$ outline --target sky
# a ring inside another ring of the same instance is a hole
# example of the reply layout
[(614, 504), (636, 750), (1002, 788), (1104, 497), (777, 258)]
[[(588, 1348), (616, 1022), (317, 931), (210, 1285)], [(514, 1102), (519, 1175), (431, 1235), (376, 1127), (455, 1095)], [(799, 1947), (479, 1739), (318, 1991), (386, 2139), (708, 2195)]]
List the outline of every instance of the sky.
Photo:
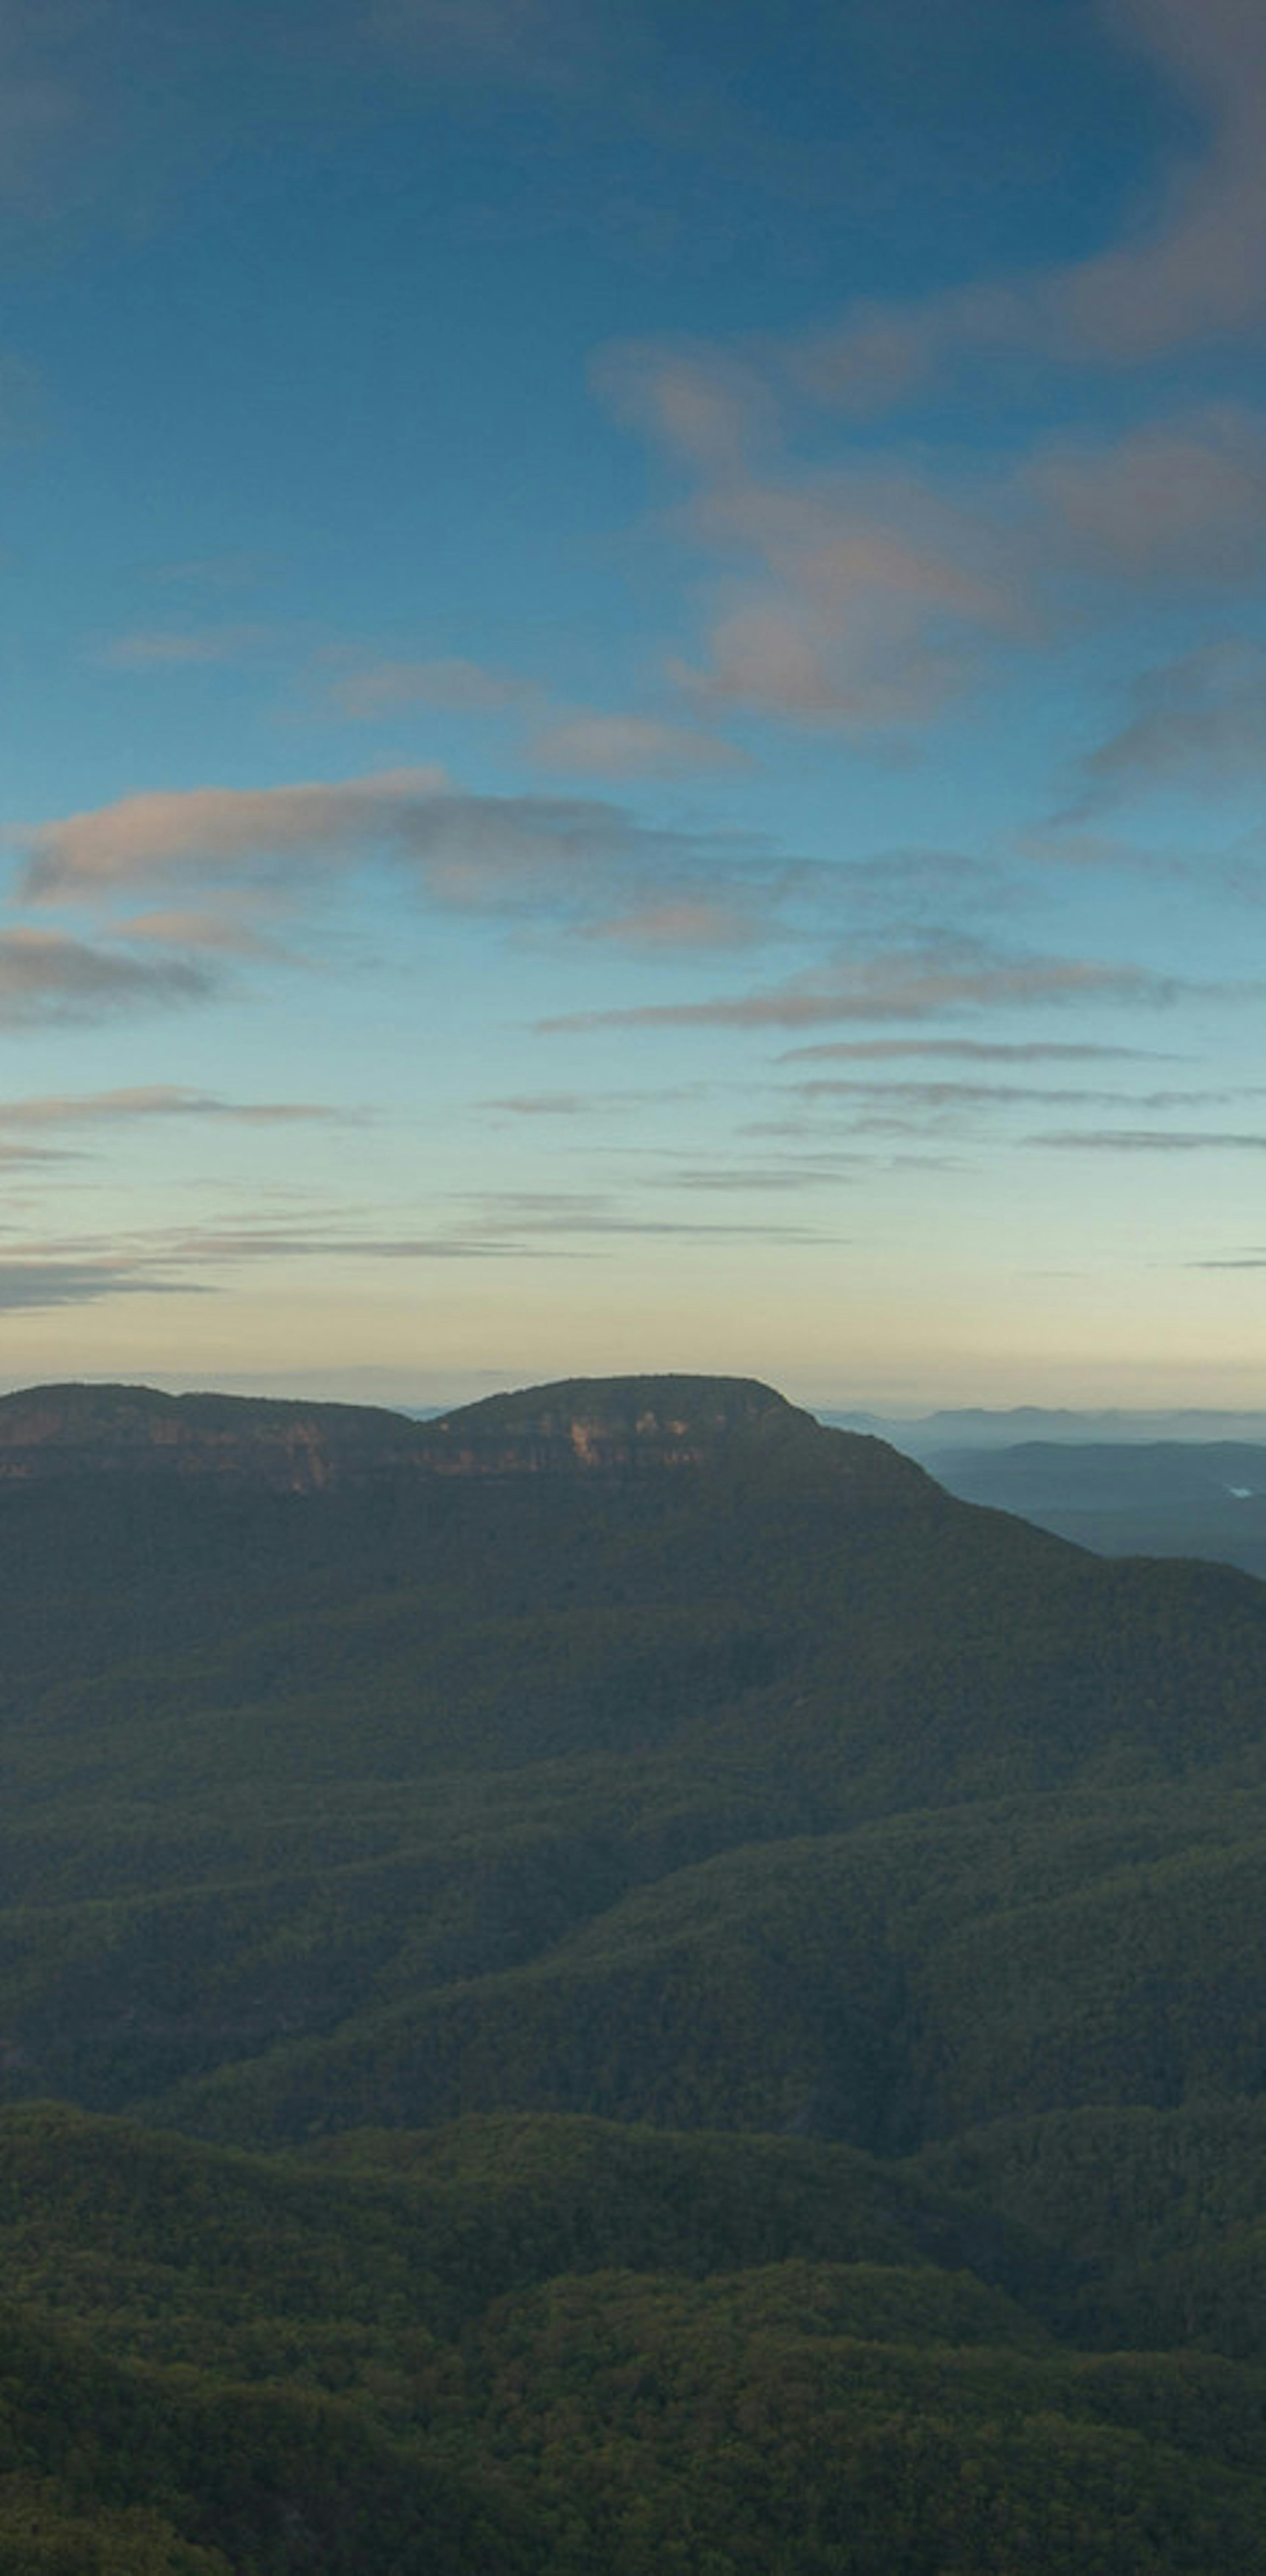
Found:
[(1235, 0), (537, 0), (0, 0), (0, 833), (0, 1385), (88, 1377), (433, 1405), (562, 1375), (681, 1369), (755, 1375), (817, 1405), (1266, 1405), (1266, 834), (1266, 10)]

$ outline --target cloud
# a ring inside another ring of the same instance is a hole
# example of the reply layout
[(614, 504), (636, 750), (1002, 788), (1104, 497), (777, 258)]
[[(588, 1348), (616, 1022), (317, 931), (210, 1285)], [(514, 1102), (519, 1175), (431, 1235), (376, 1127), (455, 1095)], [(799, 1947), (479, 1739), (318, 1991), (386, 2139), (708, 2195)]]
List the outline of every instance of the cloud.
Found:
[(1240, 329), (1266, 312), (1266, 282), (1259, 251), (1266, 211), (1266, 20), (1252, 0), (1116, 0), (1112, 24), (1153, 58), (1203, 110), (1211, 130), (1204, 157), (1177, 170), (1158, 224), (1055, 277), (1050, 290), (1051, 316), (1067, 347), (1115, 363), (1149, 358), (1190, 338), (1203, 339)]
[(1182, 580), (1237, 583), (1254, 578), (1266, 553), (1266, 432), (1258, 416), (1228, 404), (1182, 418), (1153, 421), (1110, 443), (1065, 440), (1040, 448), (1022, 469), (1020, 481), (1058, 531), (1061, 554), (1096, 572), (1110, 571), (1135, 581)]
[[(949, 449), (904, 463), (859, 444), (842, 462), (802, 464), (790, 446), (758, 469), (743, 454), (685, 453), (696, 483), (672, 526), (708, 564), (699, 649), (669, 658), (667, 675), (698, 708), (738, 707), (799, 724), (870, 734), (920, 723), (976, 680), (1001, 649), (1034, 648), (1093, 613), (1107, 616), (1138, 591), (1241, 586), (1259, 570), (1266, 550), (1266, 424), (1248, 409), (1225, 404), (1148, 421), (1122, 434), (1040, 441), (1027, 455), (969, 456)], [(624, 363), (646, 371), (642, 416), (658, 428), (656, 369), (673, 367), (672, 355), (644, 345)]]
[(1176, 782), (1193, 782), (1205, 794), (1266, 772), (1266, 651), (1257, 642), (1226, 638), (1150, 672), (1136, 685), (1137, 714), (1124, 726), (1096, 747), (1083, 763), (1084, 793), (1060, 820), (1074, 823), (1119, 797)]
[(535, 694), (530, 683), (459, 658), (424, 660), (385, 660), (347, 673), (329, 683), (329, 699), (341, 714), (352, 719), (378, 720), (418, 706), (454, 713), (483, 713), (505, 709)]
[(789, 374), (818, 399), (859, 414), (886, 408), (923, 386), (933, 371), (1009, 351), (1118, 367), (1147, 363), (1187, 342), (1216, 340), (1257, 325), (1266, 311), (1266, 272), (1259, 250), (1266, 219), (1266, 20), (1252, 0), (1116, 0), (1108, 18), (1113, 34), (1160, 68), (1204, 117), (1205, 149), (1173, 170), (1153, 218), (1136, 223), (1124, 239), (1083, 260), (1023, 279), (970, 282), (915, 303), (858, 303), (839, 324), (786, 352)]
[[(916, 1171), (952, 1171), (964, 1168), (960, 1159), (946, 1152), (891, 1150), (878, 1153), (871, 1151), (830, 1154), (831, 1170), (846, 1179), (856, 1170), (869, 1175)], [(806, 1116), (751, 1121), (738, 1131), (745, 1138), (785, 1141), (807, 1146), (815, 1163), (821, 1161), (824, 1141), (822, 1128)], [(922, 1134), (916, 1122), (893, 1119), (858, 1120), (847, 1132), (851, 1135)]]
[(121, 950), (27, 928), (16, 928), (0, 933), (0, 1025), (85, 1017), (148, 1003), (167, 1004), (204, 998), (213, 987), (205, 969), (179, 958), (138, 959)]
[(622, 808), (601, 800), (537, 797), (484, 797), (436, 794), (411, 806), (400, 818), (399, 842), (417, 866), (432, 900), (467, 910), (544, 906), (580, 919), (607, 917), (616, 906), (645, 898), (646, 890), (696, 886), (701, 872), (753, 860), (761, 846), (748, 836), (679, 832), (642, 825)]
[[(926, 392), (933, 373), (949, 373), (967, 398), (997, 391), (1000, 366), (1030, 410), (1034, 361), (1119, 366), (1149, 362), (1188, 341), (1259, 325), (1266, 313), (1266, 16), (1249, 0), (1114, 0), (1108, 31), (1168, 82), (1203, 122), (1204, 141), (1154, 198), (1147, 220), (1094, 257), (1017, 280), (971, 280), (917, 302), (854, 305), (829, 331), (754, 340), (738, 348), (642, 341), (606, 353), (594, 381), (611, 408), (691, 476), (692, 493), (671, 524), (707, 565), (698, 645), (672, 656), (666, 673), (703, 715), (724, 708), (866, 736), (922, 724), (1018, 645), (1038, 645), (1091, 611), (1102, 617), (1130, 590), (1243, 584), (1260, 570), (1266, 543), (1266, 428), (1250, 409), (1218, 402), (1132, 425), (1112, 436), (1042, 438), (1027, 459), (940, 447), (885, 459), (857, 429), (857, 417)], [(824, 461), (823, 409), (849, 414), (850, 460)]]
[(684, 521), (698, 544), (721, 558), (727, 569), (710, 618), (703, 664), (673, 661), (669, 675), (701, 703), (739, 705), (793, 719), (863, 728), (907, 723), (933, 711), (971, 672), (983, 640), (1022, 634), (1031, 620), (1010, 548), (993, 530), (986, 515), (967, 512), (914, 475), (874, 466), (813, 475), (735, 476), (704, 486)]
[(335, 1259), (399, 1261), (505, 1257), (517, 1248), (511, 1243), (458, 1235), (417, 1235), (383, 1236), (245, 1227), (195, 1231), (172, 1239), (165, 1257), (195, 1267), (235, 1265), (245, 1262), (300, 1259)]
[[(565, 1246), (593, 1238), (637, 1236), (689, 1239), (764, 1237), (771, 1229), (760, 1223), (732, 1223), (660, 1216), (628, 1209), (614, 1197), (593, 1192), (473, 1192), (455, 1202), (449, 1230), (423, 1235), (380, 1236), (333, 1231), (307, 1232), (300, 1228), (206, 1228), (166, 1239), (154, 1256), (166, 1266), (198, 1271), (280, 1260), (454, 1261), (479, 1259), (568, 1257)], [(821, 1240), (815, 1231), (773, 1229), (796, 1243)]]
[(1076, 829), (1072, 818), (1066, 823), (1057, 816), (1047, 825), (1018, 834), (1014, 845), (1018, 856), (1035, 864), (1090, 870), (1122, 868), (1154, 875), (1187, 873), (1186, 862), (1171, 855), (1126, 842), (1102, 832)]
[(858, 1100), (882, 1104), (888, 1102), (934, 1114), (952, 1113), (958, 1109), (1040, 1103), (1094, 1107), (1126, 1105), (1149, 1111), (1218, 1103), (1245, 1096), (1244, 1091), (1172, 1090), (1141, 1094), (1101, 1088), (1066, 1088), (956, 1081), (872, 1082), (824, 1077), (782, 1086), (784, 1091), (807, 1101)]
[(38, 1310), (93, 1303), (117, 1295), (199, 1293), (195, 1284), (166, 1279), (125, 1261), (105, 1256), (99, 1259), (0, 1258), (0, 1311)]
[(986, 950), (981, 943), (945, 941), (930, 947), (843, 961), (830, 976), (819, 974), (734, 996), (565, 1015), (537, 1023), (545, 1031), (579, 1031), (602, 1026), (707, 1026), (745, 1028), (792, 1028), (826, 1022), (922, 1018), (946, 1011), (1055, 1004), (1094, 1000), (1163, 1004), (1175, 1000), (1184, 988), (1177, 979), (1160, 977), (1144, 969), (1090, 960), (1036, 956), (1010, 957)]
[(432, 767), (379, 773), (335, 785), (303, 784), (259, 790), (208, 789), (140, 794), (13, 834), (28, 857), (24, 891), (30, 901), (61, 901), (102, 894), (187, 873), (235, 874), (262, 861), (344, 855), (359, 843), (379, 841), (392, 830), (404, 805), (435, 793), (445, 783), (442, 771)]
[(614, 343), (598, 354), (590, 371), (595, 393), (622, 423), (645, 434), (680, 459), (726, 481), (744, 473), (752, 453), (771, 443), (776, 434), (776, 410), (771, 390), (756, 367), (712, 346), (648, 340)]
[(479, 1110), (521, 1117), (570, 1117), (640, 1108), (698, 1097), (703, 1085), (610, 1093), (555, 1092), (519, 1095), (481, 1100), (473, 1105)]
[(194, 1118), (253, 1125), (346, 1122), (358, 1113), (321, 1104), (281, 1102), (237, 1102), (182, 1086), (147, 1085), (90, 1094), (48, 1094), (7, 1101), (0, 1097), (0, 1131), (91, 1126), (104, 1123)]
[(784, 1051), (775, 1061), (783, 1063), (817, 1060), (868, 1060), (934, 1056), (974, 1062), (1025, 1063), (1048, 1061), (1094, 1061), (1114, 1058), (1148, 1062), (1168, 1062), (1180, 1060), (1168, 1054), (1117, 1044), (1036, 1041), (1004, 1042), (935, 1037), (870, 1040), (830, 1041)]
[(751, 766), (749, 754), (717, 735), (661, 717), (579, 708), (543, 709), (543, 692), (527, 679), (459, 658), (424, 660), (386, 660), (339, 674), (328, 685), (329, 703), (351, 720), (382, 720), (416, 707), (460, 714), (495, 714), (535, 704), (541, 713), (524, 749), (537, 768), (587, 777), (676, 777), (704, 771)]
[(1061, 1150), (1098, 1150), (1110, 1152), (1197, 1152), (1215, 1150), (1241, 1150), (1266, 1151), (1266, 1133), (1226, 1131), (1202, 1131), (1123, 1129), (1119, 1130), (1058, 1131), (1033, 1135), (1025, 1140), (1029, 1144)]
[[(30, 903), (102, 902), (155, 883), (189, 884), (219, 909), (144, 913), (129, 926), (136, 937), (177, 935), (202, 948), (262, 946), (250, 920), (259, 905), (309, 893), (333, 869), (351, 870), (384, 859), (411, 872), (420, 891), (444, 909), (515, 916), (535, 912), (575, 925), (608, 923), (612, 936), (630, 945), (707, 944), (746, 938), (748, 914), (764, 913), (777, 897), (764, 844), (755, 836), (659, 828), (641, 823), (622, 807), (596, 798), (475, 796), (450, 791), (439, 769), (413, 768), (326, 785), (140, 795), (12, 834), (27, 856), (23, 893)], [(727, 894), (717, 902), (717, 876), (727, 878)]]
[(769, 1226), (767, 1222), (734, 1223), (668, 1218), (626, 1212), (618, 1202), (598, 1194), (523, 1192), (482, 1195), (475, 1201), (483, 1225), (491, 1230), (504, 1230), (517, 1238), (635, 1236), (677, 1239), (736, 1238), (810, 1243), (834, 1239), (809, 1230)]
[(538, 767), (584, 775), (620, 777), (674, 777), (700, 771), (751, 766), (749, 757), (737, 746), (716, 735), (668, 721), (631, 714), (606, 714), (582, 710), (558, 716), (527, 743), (528, 756)]
[(632, 911), (582, 926), (585, 939), (646, 953), (748, 948), (769, 938), (771, 924), (754, 909), (744, 908), (741, 899), (730, 902), (702, 898), (644, 902)]
[(280, 943), (251, 926), (251, 912), (259, 909), (238, 892), (236, 915), (228, 910), (206, 910), (179, 908), (154, 910), (120, 919), (116, 925), (119, 937), (172, 949), (198, 949), (250, 957), (281, 955)]
[(657, 1185), (704, 1193), (792, 1193), (851, 1180), (872, 1165), (870, 1156), (850, 1154), (781, 1160), (776, 1166), (733, 1165), (720, 1167), (692, 1166), (662, 1174)]
[(591, 1115), (600, 1104), (599, 1095), (554, 1092), (549, 1093), (500, 1097), (483, 1100), (476, 1104), (478, 1109), (520, 1117), (566, 1117)]

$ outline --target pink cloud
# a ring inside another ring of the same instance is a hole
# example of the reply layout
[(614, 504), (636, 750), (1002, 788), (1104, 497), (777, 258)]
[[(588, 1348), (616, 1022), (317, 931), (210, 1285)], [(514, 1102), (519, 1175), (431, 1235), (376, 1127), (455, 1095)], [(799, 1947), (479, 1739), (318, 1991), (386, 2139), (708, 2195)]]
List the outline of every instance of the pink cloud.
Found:
[(528, 755), (538, 767), (581, 775), (672, 777), (693, 772), (747, 766), (747, 756), (736, 746), (711, 733), (656, 718), (581, 710), (558, 717), (528, 743)]
[(304, 784), (259, 790), (206, 789), (138, 794), (104, 807), (75, 814), (15, 835), (28, 856), (24, 893), (32, 901), (73, 900), (204, 869), (232, 874), (261, 861), (342, 854), (359, 842), (380, 837), (404, 806), (441, 790), (445, 774), (432, 767), (379, 773), (339, 784)]

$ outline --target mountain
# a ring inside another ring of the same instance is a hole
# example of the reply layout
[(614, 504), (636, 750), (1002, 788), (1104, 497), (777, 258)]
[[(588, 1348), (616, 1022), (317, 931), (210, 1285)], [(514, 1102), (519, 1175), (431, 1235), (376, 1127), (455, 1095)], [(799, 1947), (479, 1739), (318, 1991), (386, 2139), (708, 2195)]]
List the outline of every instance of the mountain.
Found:
[(667, 1376), (569, 1383), (491, 1398), (421, 1421), (380, 1408), (202, 1394), (172, 1395), (140, 1386), (47, 1385), (0, 1397), (0, 1484), (101, 1475), (182, 1477), (305, 1493), (414, 1473), (468, 1475), (587, 1470), (601, 1473), (698, 1464), (737, 1438), (781, 1438), (813, 1421), (754, 1381)]
[(1013, 1448), (928, 1451), (926, 1463), (938, 1480), (959, 1497), (1018, 1513), (1045, 1529), (1103, 1553), (1204, 1557), (1236, 1565), (1266, 1578), (1266, 1444), (1194, 1441), (1119, 1443), (1027, 1442)]
[(1266, 1443), (1266, 1413), (1256, 1410), (1230, 1412), (1192, 1408), (1151, 1411), (1139, 1409), (1108, 1409), (1093, 1411), (1023, 1406), (1005, 1409), (946, 1408), (918, 1417), (887, 1417), (864, 1411), (824, 1410), (819, 1417), (825, 1424), (879, 1436), (925, 1464), (949, 1452), (1006, 1448), (1032, 1442), (1112, 1445), (1170, 1443)]
[(139, 1386), (66, 1384), (35, 1387), (0, 1397), (0, 1485), (101, 1476), (213, 1477), (304, 1493), (323, 1489), (344, 1476), (387, 1472), (407, 1465), (415, 1453), (415, 1427), (407, 1418), (374, 1408), (254, 1399), (215, 1394), (172, 1395)]
[(1263, 2566), (1266, 1985), (1259, 1917), (1266, 1830), (1266, 1590), (1228, 1567), (1110, 1561), (950, 1493), (880, 1440), (829, 1429), (749, 1380), (568, 1381), (416, 1424), (356, 1409), (66, 1388), (6, 1399), (0, 1480), (0, 2224), (21, 2370), (0, 2403), (0, 2572), (400, 2569), (842, 2576), (1260, 2572)]
[[(1010, 1519), (961, 1504), (881, 1443), (829, 1431), (745, 1381), (576, 1383), (473, 1407), (424, 1427), (401, 1468), (297, 1490), (276, 1485), (271, 1408), (261, 1421), (259, 1479), (239, 1461), (225, 1476), (136, 1474), (132, 1462), (0, 1488), (7, 1966), (0, 1969), (0, 2099), (53, 2090), (105, 2111), (136, 2107), (247, 2144), (382, 2118), (435, 2119), (473, 2108), (570, 2110), (737, 2127), (794, 2125), (888, 2150), (1007, 2105), (1180, 2097), (1193, 2068), (1238, 2087), (1256, 2028), (1195, 1981), (1188, 2014), (1099, 1943), (1114, 1912), (1168, 1956), (1190, 1905), (1231, 1928), (1255, 1822), (1266, 1662), (1266, 1593), (1225, 1569), (1104, 1563)], [(1062, 1976), (1031, 1981), (1014, 2025), (1015, 1962), (1057, 1942)], [(1116, 2033), (1110, 2077), (1093, 2075), (1104, 2027)]]

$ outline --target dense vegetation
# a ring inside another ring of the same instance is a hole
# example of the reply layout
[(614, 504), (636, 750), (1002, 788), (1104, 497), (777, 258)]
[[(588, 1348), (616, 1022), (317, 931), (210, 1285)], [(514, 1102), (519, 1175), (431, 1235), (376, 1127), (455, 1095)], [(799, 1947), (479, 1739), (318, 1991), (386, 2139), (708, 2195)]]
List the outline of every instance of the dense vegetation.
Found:
[(299, 1493), (244, 1474), (236, 1415), (232, 1477), (137, 1474), (123, 1459), (0, 1490), (4, 1930), (0, 1982), (0, 2206), (7, 2364), (0, 2376), (0, 2576), (302, 2571), (831, 2576), (1251, 2576), (1266, 2568), (1266, 1977), (1260, 1912), (1266, 1817), (1266, 1590), (1217, 1567), (1101, 1562), (1019, 1523), (956, 1502), (881, 1444), (826, 1432), (757, 1390), (660, 1382), (655, 1455), (642, 1454), (644, 1390), (571, 1388), (479, 1408), (449, 1436), (472, 1473), (388, 1464)]

